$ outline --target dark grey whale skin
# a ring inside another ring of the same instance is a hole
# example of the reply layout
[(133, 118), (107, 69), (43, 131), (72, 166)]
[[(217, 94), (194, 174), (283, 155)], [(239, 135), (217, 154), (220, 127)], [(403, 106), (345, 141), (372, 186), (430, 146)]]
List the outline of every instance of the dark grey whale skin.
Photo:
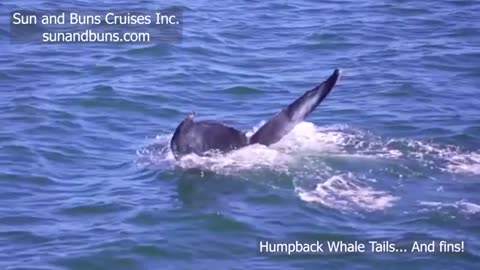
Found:
[(179, 124), (174, 133), (170, 143), (171, 150), (177, 160), (186, 155), (193, 153), (203, 156), (214, 151), (218, 151), (223, 153), (238, 149), (251, 144), (259, 143), (267, 146), (276, 143), (293, 129), (296, 125), (304, 120), (326, 97), (334, 87), (340, 75), (340, 69), (335, 69), (332, 75), (322, 83), (306, 93), (275, 115), (256, 132), (250, 139), (241, 131), (214, 121), (194, 121), (193, 115), (189, 115)]

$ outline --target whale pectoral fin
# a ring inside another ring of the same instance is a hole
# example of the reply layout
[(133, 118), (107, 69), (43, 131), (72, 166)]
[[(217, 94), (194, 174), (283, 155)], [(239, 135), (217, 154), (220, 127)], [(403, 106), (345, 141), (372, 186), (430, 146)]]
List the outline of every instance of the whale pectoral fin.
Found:
[(259, 143), (267, 146), (277, 142), (284, 136), (290, 132), (297, 124), (301, 122), (323, 101), (333, 88), (337, 81), (340, 75), (340, 69), (335, 69), (332, 75), (322, 83), (306, 93), (278, 113), (259, 129), (250, 139), (250, 144)]

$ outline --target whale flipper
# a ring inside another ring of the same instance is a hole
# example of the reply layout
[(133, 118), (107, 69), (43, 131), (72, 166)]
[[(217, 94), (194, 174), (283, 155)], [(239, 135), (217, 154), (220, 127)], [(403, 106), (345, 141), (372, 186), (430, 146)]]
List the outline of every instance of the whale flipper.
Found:
[(332, 75), (322, 83), (306, 93), (278, 113), (260, 128), (250, 139), (250, 144), (260, 143), (267, 146), (276, 143), (284, 136), (290, 132), (296, 125), (304, 120), (325, 98), (330, 92), (339, 78), (340, 74), (339, 69), (335, 69)]

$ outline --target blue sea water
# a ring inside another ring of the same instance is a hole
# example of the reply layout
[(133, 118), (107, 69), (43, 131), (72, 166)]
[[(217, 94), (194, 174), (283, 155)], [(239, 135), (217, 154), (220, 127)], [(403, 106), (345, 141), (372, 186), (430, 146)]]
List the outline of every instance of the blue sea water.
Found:
[[(479, 269), (480, 252), (480, 2), (471, 0), (413, 1), (292, 0), (276, 1), (62, 1), (0, 1), (0, 269)], [(9, 12), (19, 9), (83, 10), (104, 9), (120, 10), (139, 9), (153, 10), (182, 5), (184, 18), (182, 42), (155, 44), (12, 44), (9, 40)], [(195, 111), (198, 119), (220, 120), (251, 134), (264, 121), (307, 90), (324, 80), (336, 67), (343, 70), (340, 82), (314, 113), (278, 143), (270, 147), (252, 146), (224, 155), (209, 157), (188, 156), (176, 162), (167, 146), (175, 126), (190, 112)], [(281, 255), (259, 253), (259, 240), (280, 242), (349, 241), (389, 241), (408, 248), (415, 241), (464, 241), (464, 249), (457, 253), (365, 253)]]

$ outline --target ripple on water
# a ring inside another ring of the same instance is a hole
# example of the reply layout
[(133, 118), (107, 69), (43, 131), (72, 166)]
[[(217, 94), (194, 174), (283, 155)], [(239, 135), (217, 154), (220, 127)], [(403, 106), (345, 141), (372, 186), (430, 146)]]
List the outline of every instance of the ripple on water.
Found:
[(80, 255), (72, 256), (64, 258), (60, 258), (53, 261), (53, 264), (70, 269), (110, 269), (108, 268), (117, 269), (139, 269), (142, 264), (137, 260), (131, 257), (131, 255), (119, 255), (119, 253), (114, 250), (104, 250), (106, 251), (90, 252), (83, 252), (89, 255)]
[(158, 58), (163, 57), (169, 55), (170, 51), (168, 46), (166, 45), (153, 45), (155, 46), (150, 46), (132, 49), (125, 51), (126, 54), (130, 56), (136, 56), (149, 57)]
[(97, 96), (114, 96), (116, 93), (113, 87), (109, 85), (97, 85), (92, 89), (91, 93)]
[(17, 78), (14, 76), (10, 73), (10, 74), (6, 72), (0, 72), (0, 81), (11, 81), (15, 79)]
[(51, 221), (50, 219), (46, 219), (46, 218), (29, 215), (12, 215), (8, 216), (4, 216), (0, 218), (0, 224), (8, 226), (29, 226), (36, 225)]
[(132, 208), (129, 206), (116, 203), (92, 202), (93, 203), (71, 206), (63, 207), (60, 212), (61, 214), (69, 216), (74, 216), (78, 217), (85, 216), (91, 216), (111, 214), (128, 211)]
[(242, 231), (247, 232), (252, 231), (252, 228), (247, 224), (234, 219), (234, 218), (218, 213), (213, 214), (208, 214), (203, 216), (202, 218), (206, 224), (206, 228), (207, 228), (214, 232), (227, 232), (232, 231), (237, 233)]
[(171, 251), (170, 252), (168, 248), (161, 248), (157, 245), (139, 244), (132, 247), (131, 251), (135, 254), (142, 256), (157, 258), (162, 257), (167, 257), (170, 255)]
[(26, 231), (12, 230), (10, 231), (4, 231), (0, 232), (1, 239), (2, 238), (7, 239), (11, 242), (19, 244), (44, 244), (53, 240), (50, 238), (31, 231)]
[(33, 174), (27, 176), (19, 174), (7, 173), (3, 173), (1, 174), (0, 175), (0, 181), (3, 181), (2, 180), (6, 183), (11, 183), (15, 181), (17, 184), (22, 183), (31, 187), (34, 186), (48, 186), (57, 184), (58, 182), (49, 177), (41, 175)]
[(235, 86), (237, 87), (233, 87), (225, 89), (224, 92), (234, 95), (238, 96), (249, 95), (253, 95), (262, 94), (263, 92), (264, 91), (254, 88), (239, 86)]
[(9, 37), (10, 35), (9, 31), (6, 30), (2, 28), (0, 28), (0, 36), (5, 37)]

